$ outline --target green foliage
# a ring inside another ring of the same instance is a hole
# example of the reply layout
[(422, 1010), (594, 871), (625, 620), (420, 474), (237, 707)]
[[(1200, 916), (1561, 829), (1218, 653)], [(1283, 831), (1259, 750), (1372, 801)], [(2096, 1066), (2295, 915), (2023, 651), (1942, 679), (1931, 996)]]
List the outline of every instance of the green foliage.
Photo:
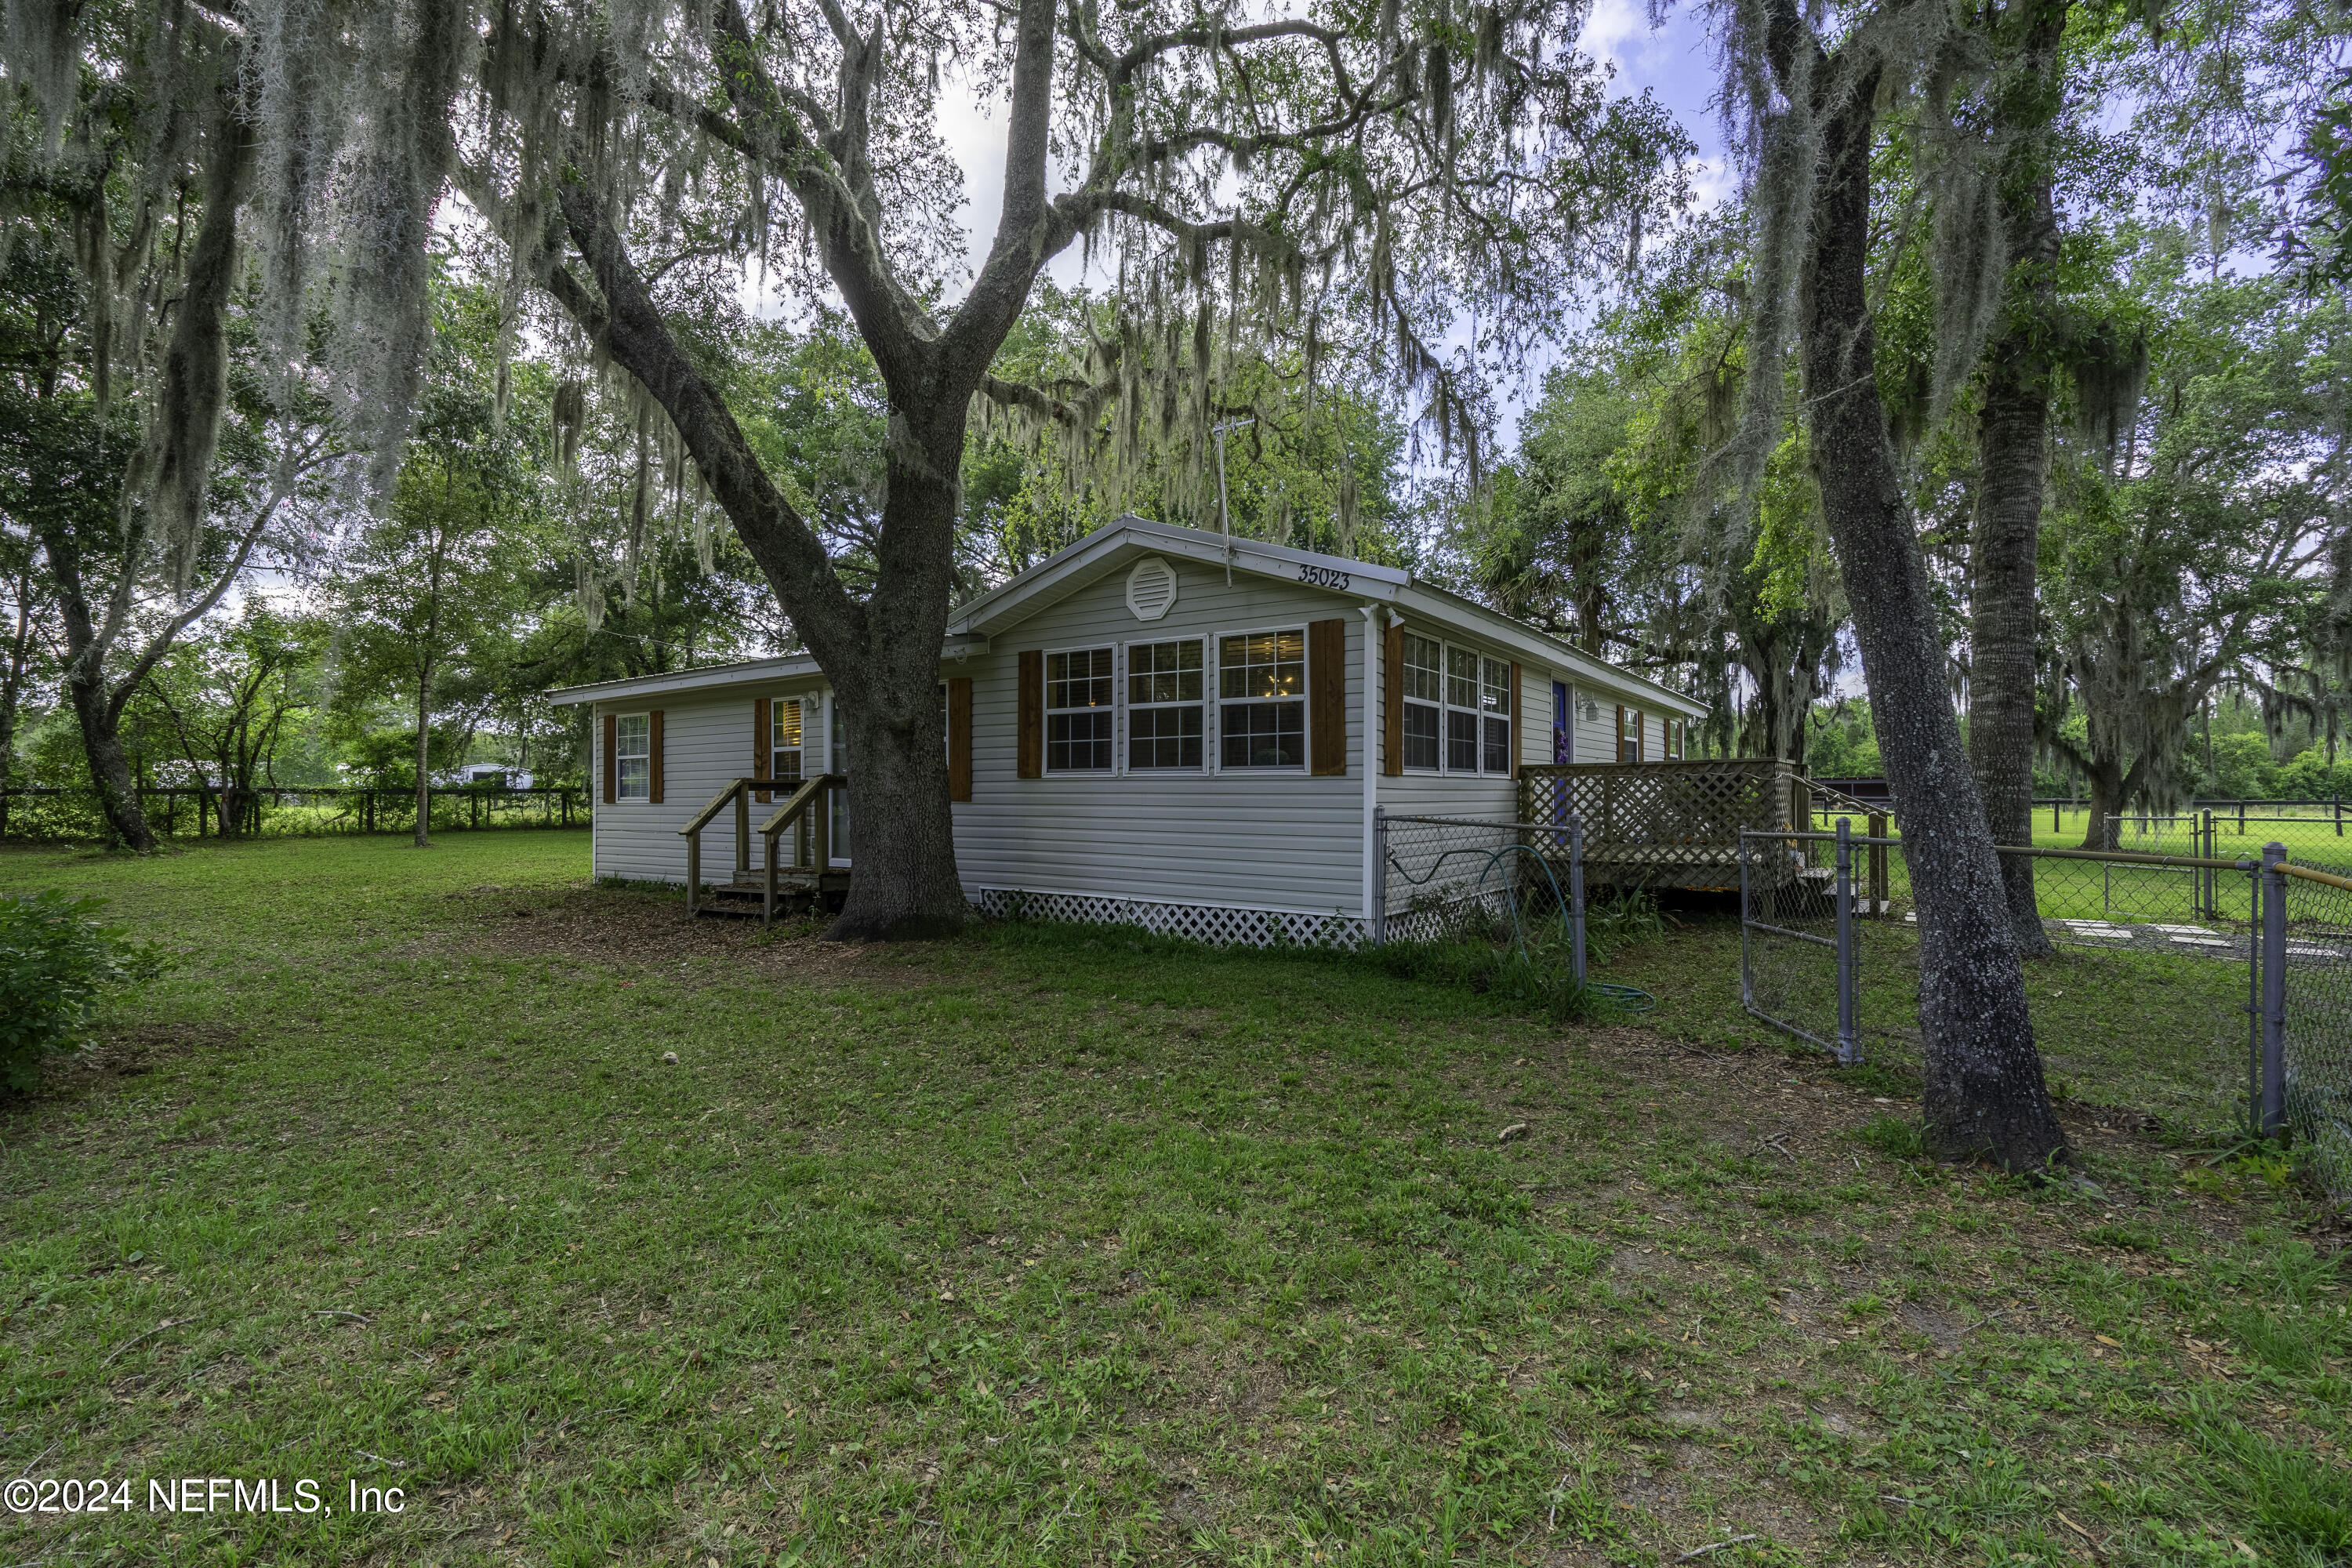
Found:
[(1900, 1160), (1919, 1160), (1926, 1156), (1924, 1131), (1918, 1122), (1891, 1115), (1881, 1115), (1874, 1118), (1854, 1134), (1858, 1141), (1889, 1157)]
[(1872, 712), (1867, 702), (1841, 699), (1824, 705), (1817, 711), (1808, 731), (1807, 760), (1812, 776), (1819, 778), (1866, 778), (1881, 776), (1883, 765)]
[(128, 940), (128, 925), (104, 923), (99, 917), (104, 899), (77, 898), (51, 889), (29, 895), (0, 894), (0, 1089), (21, 1093), (37, 1086), (44, 1058), (69, 1047), (102, 994), (110, 988), (151, 978), (164, 967), (159, 950)]

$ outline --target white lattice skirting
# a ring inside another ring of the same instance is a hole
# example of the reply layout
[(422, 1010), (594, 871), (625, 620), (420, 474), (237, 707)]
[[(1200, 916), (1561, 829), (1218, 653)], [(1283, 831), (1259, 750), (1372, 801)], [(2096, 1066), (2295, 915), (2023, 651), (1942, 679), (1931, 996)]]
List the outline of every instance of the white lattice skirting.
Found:
[[(1089, 924), (1124, 925), (1217, 946), (1311, 946), (1360, 947), (1368, 938), (1360, 918), (1118, 899), (1108, 897), (992, 889), (977, 890), (971, 900), (985, 914), (999, 919), (1019, 918)], [(1491, 890), (1444, 900), (1433, 900), (1387, 913), (1384, 936), (1387, 942), (1439, 941), (1459, 935), (1465, 924), (1507, 914), (1508, 899), (1501, 891)]]
[(1013, 889), (976, 889), (971, 901), (988, 916), (1129, 926), (1213, 945), (1268, 946), (1280, 945), (1357, 947), (1365, 940), (1364, 921), (1360, 918), (1139, 900), (1086, 895), (1024, 892)]
[(1445, 940), (1461, 935), (1465, 927), (1508, 915), (1509, 897), (1504, 890), (1492, 889), (1448, 898), (1422, 900), (1402, 910), (1392, 909), (1386, 914), (1383, 935), (1387, 942), (1431, 942)]

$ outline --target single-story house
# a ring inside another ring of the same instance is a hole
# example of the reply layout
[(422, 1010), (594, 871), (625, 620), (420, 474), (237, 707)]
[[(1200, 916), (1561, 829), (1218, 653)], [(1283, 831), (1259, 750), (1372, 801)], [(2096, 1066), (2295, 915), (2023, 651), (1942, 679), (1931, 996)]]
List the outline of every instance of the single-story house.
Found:
[[(1213, 941), (1366, 931), (1377, 893), (1375, 811), (1508, 820), (1522, 763), (1673, 760), (1704, 705), (1399, 569), (1127, 516), (962, 605), (951, 616), (940, 665), (957, 861), (967, 896), (983, 910), (1128, 922)], [(680, 828), (732, 781), (851, 773), (829, 823), (832, 866), (855, 866), (855, 788), (829, 683), (812, 658), (785, 657), (583, 686), (555, 694), (558, 705), (593, 705), (594, 875), (683, 884), (688, 867)], [(734, 864), (734, 817), (723, 811), (705, 829), (705, 867)]]

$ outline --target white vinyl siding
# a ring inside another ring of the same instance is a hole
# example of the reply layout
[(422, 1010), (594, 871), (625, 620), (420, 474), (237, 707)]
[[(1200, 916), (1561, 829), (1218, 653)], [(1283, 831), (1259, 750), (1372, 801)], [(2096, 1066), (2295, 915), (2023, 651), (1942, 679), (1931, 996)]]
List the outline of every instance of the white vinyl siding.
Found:
[[(599, 808), (593, 819), (592, 865), (595, 878), (682, 883), (685, 871), (685, 841), (678, 832), (730, 779), (751, 775), (756, 742), (754, 697), (776, 694), (776, 681), (726, 689), (677, 692), (596, 705), (592, 731), (602, 747), (603, 715), (664, 710), (664, 801), (631, 803), (626, 809)], [(722, 810), (703, 832), (703, 862), (705, 879), (726, 880), (734, 864), (733, 812)], [(823, 708), (809, 681), (801, 681), (796, 689), (804, 695), (805, 769), (814, 771), (823, 743)], [(753, 805), (754, 826), (772, 808)], [(755, 836), (751, 848), (756, 865), (762, 847)]]
[[(1356, 917), (1360, 913), (1363, 847), (1362, 726), (1364, 620), (1351, 599), (1311, 588), (1239, 574), (1229, 586), (1221, 567), (1171, 559), (1180, 586), (1173, 606), (1162, 620), (1141, 623), (1126, 607), (1124, 570), (1113, 571), (1043, 611), (991, 635), (991, 651), (958, 669), (974, 677), (973, 800), (953, 806), (959, 868), (968, 893), (1003, 889)], [(1244, 631), (1292, 629), (1335, 617), (1344, 620), (1348, 776), (1318, 778), (1299, 768), (1129, 768), (1122, 773), (1018, 778), (1016, 678), (1019, 652), (1125, 644), (1129, 690), (1117, 720), (1121, 754), (1131, 758), (1135, 656), (1143, 646), (1195, 638), (1206, 646), (1204, 751), (1217, 757), (1216, 637)]]

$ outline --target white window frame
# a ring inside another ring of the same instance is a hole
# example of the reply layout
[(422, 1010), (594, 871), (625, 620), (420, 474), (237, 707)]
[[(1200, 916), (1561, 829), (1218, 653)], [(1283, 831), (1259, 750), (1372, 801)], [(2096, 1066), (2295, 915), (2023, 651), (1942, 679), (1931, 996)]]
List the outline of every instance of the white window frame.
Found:
[[(798, 777), (804, 780), (809, 774), (811, 746), (811, 712), (814, 705), (812, 700), (795, 695), (772, 698), (769, 737), (770, 779), (780, 782), (793, 776), (779, 771), (776, 759), (786, 751), (796, 752), (799, 760)], [(786, 706), (793, 706), (798, 713), (800, 741), (797, 747), (785, 747), (778, 742), (777, 733)]]
[[(1512, 777), (1510, 731), (1513, 705), (1521, 701), (1523, 695), (1510, 687), (1510, 660), (1496, 658), (1477, 646), (1419, 633), (1406, 627), (1403, 636), (1435, 643), (1439, 649), (1439, 701), (1405, 695), (1400, 699), (1409, 711), (1412, 707), (1433, 710), (1438, 715), (1436, 767), (1404, 764), (1405, 773), (1423, 776), (1506, 778)], [(1466, 708), (1454, 702), (1450, 689), (1452, 657), (1458, 652), (1476, 658), (1478, 670), (1475, 684), (1477, 705)], [(1450, 758), (1452, 728), (1451, 714), (1471, 715), (1478, 765), (1469, 770), (1454, 766)], [(1500, 744), (1505, 765), (1498, 769), (1487, 768), (1489, 726), (1498, 724), (1504, 728)], [(1499, 710), (1488, 707), (1489, 693), (1499, 689), (1506, 705)], [(1499, 687), (1490, 687), (1486, 679), (1490, 667), (1499, 672)], [(1408, 663), (1400, 675), (1400, 690), (1404, 689), (1403, 674), (1412, 668)], [(1398, 657), (1404, 658), (1402, 640)]]
[[(1210, 771), (1213, 730), (1210, 714), (1215, 704), (1210, 690), (1214, 676), (1214, 648), (1203, 638), (1193, 636), (1130, 640), (1119, 647), (1119, 681), (1117, 697), (1122, 721), (1118, 726), (1120, 744), (1116, 761), (1122, 775), (1166, 776)], [(1137, 712), (1182, 710), (1192, 708), (1200, 711), (1202, 762), (1195, 765), (1140, 766), (1133, 762)], [(1136, 702), (1130, 685), (1137, 674), (1133, 654), (1139, 648), (1192, 646), (1200, 653), (1201, 697), (1194, 700)]]
[[(1436, 716), (1435, 765), (1423, 767), (1405, 761), (1402, 770), (1409, 774), (1441, 776), (1445, 773), (1445, 713), (1444, 693), (1446, 647), (1444, 637), (1426, 637), (1406, 626), (1399, 642), (1399, 656), (1402, 664), (1398, 686), (1405, 717), (1416, 708), (1433, 711)], [(1435, 701), (1411, 695), (1406, 687), (1414, 668), (1405, 655), (1405, 640), (1415, 639), (1434, 644), (1437, 649), (1437, 698)], [(1403, 717), (1400, 718), (1400, 735), (1403, 735)], [(1406, 736), (1400, 743), (1409, 745), (1411, 737)]]
[[(652, 775), (651, 713), (647, 711), (616, 714), (614, 749), (614, 799), (616, 804), (650, 804)], [(642, 727), (638, 733), (645, 750), (633, 753), (625, 748), (632, 721)], [(636, 761), (644, 764), (635, 794), (631, 793), (626, 763)]]
[[(1511, 724), (1515, 694), (1511, 689), (1511, 661), (1492, 658), (1480, 651), (1479, 773), (1484, 777), (1509, 777), (1511, 773)], [(1489, 767), (1490, 758), (1500, 756), (1500, 766)], [(1498, 710), (1493, 704), (1498, 692), (1502, 702)]]
[[(1045, 651), (1041, 668), (1044, 688), (1040, 694), (1043, 721), (1041, 771), (1045, 777), (1114, 777), (1119, 771), (1118, 678), (1119, 661), (1116, 644), (1093, 643)], [(1053, 765), (1053, 721), (1057, 715), (1100, 714), (1110, 719), (1110, 762), (1104, 767), (1057, 768)], [(1106, 704), (1055, 708), (1050, 702), (1053, 686), (1052, 661), (1056, 656), (1110, 654), (1110, 700)]]
[(1662, 761), (1685, 760), (1687, 737), (1686, 728), (1687, 721), (1675, 716), (1662, 716)]
[[(1215, 678), (1216, 688), (1212, 705), (1218, 716), (1215, 727), (1215, 772), (1258, 775), (1308, 773), (1311, 717), (1307, 710), (1314, 679), (1313, 658), (1306, 623), (1284, 623), (1244, 629), (1222, 629), (1211, 634), (1203, 662)], [(1222, 645), (1226, 638), (1279, 635), (1296, 632), (1301, 647), (1301, 689), (1296, 698), (1239, 698), (1228, 700), (1223, 696)], [(1257, 706), (1296, 701), (1300, 709), (1300, 761), (1294, 764), (1225, 764), (1222, 757), (1224, 729), (1222, 715), (1229, 701), (1235, 706)], [(1211, 740), (1204, 732), (1204, 752)]]

